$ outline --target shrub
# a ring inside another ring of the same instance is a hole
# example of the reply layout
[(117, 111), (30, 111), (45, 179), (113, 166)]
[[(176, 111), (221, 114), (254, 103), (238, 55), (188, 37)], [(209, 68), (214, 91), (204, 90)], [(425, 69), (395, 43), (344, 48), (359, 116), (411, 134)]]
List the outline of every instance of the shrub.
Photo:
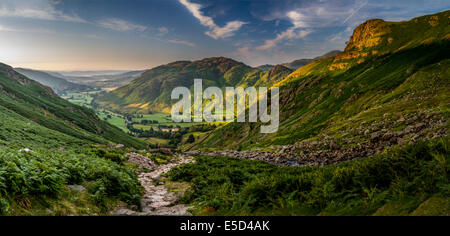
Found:
[(65, 190), (65, 186), (69, 184), (79, 184), (85, 182), (91, 182), (88, 189), (99, 203), (103, 203), (106, 197), (117, 197), (122, 200), (134, 204), (139, 205), (139, 201), (142, 193), (142, 188), (139, 183), (136, 174), (131, 170), (112, 161), (100, 158), (92, 153), (82, 154), (69, 151), (62, 153), (57, 153), (46, 150), (38, 150), (30, 152), (24, 152), (12, 150), (0, 150), (0, 196), (39, 196), (57, 197), (61, 192)]
[(347, 210), (357, 214), (369, 214), (380, 207), (389, 200), (400, 200), (412, 197), (429, 196), (436, 193), (447, 194), (449, 188), (448, 169), (447, 165), (449, 161), (448, 138), (426, 142), (418, 142), (413, 145), (393, 149), (387, 153), (369, 158), (327, 167), (278, 167), (266, 163), (222, 157), (198, 157), (196, 163), (182, 166), (172, 170), (169, 174), (172, 180), (190, 182), (192, 186), (191, 190), (184, 196), (184, 202), (197, 204), (201, 210), (210, 207), (215, 208), (215, 213), (220, 215), (253, 214), (264, 212), (272, 214), (279, 211), (283, 214), (292, 214), (317, 213), (326, 209), (335, 208), (341, 211)]

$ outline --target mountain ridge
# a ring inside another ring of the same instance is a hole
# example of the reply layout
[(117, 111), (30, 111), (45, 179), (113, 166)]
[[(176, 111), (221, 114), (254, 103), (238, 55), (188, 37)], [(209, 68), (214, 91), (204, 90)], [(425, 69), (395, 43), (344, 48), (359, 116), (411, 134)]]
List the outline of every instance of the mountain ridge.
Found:
[[(117, 128), (99, 119), (93, 111), (89, 109), (75, 105), (59, 97), (51, 88), (32, 80), (17, 72), (10, 66), (0, 63), (0, 101), (1, 115), (3, 119), (1, 126), (3, 136), (0, 134), (0, 142), (4, 142), (20, 146), (38, 144), (37, 146), (54, 145), (70, 145), (75, 142), (79, 143), (104, 144), (121, 143), (128, 146), (141, 148), (146, 146), (145, 143), (129, 136), (121, 131)], [(16, 120), (19, 122), (26, 121), (18, 126), (16, 122), (10, 123), (4, 122)], [(28, 128), (18, 129), (24, 124), (28, 124)], [(61, 136), (65, 140), (58, 140)], [(8, 137), (5, 133), (11, 133)], [(18, 142), (21, 138), (22, 142)]]
[(29, 69), (23, 68), (14, 68), (15, 71), (27, 77), (44, 85), (49, 87), (59, 95), (63, 95), (69, 92), (79, 92), (92, 90), (93, 88), (86, 85), (83, 85), (70, 82), (63, 78), (52, 75), (43, 71)]
[(269, 85), (278, 82), (293, 71), (284, 67), (278, 67), (269, 71), (263, 71), (226, 57), (212, 57), (194, 61), (178, 61), (159, 66), (144, 72), (141, 76), (130, 83), (111, 92), (99, 95), (94, 101), (101, 107), (106, 107), (113, 110), (131, 112), (157, 112), (170, 113), (170, 109), (173, 101), (170, 98), (170, 94), (173, 88), (180, 86), (184, 86), (192, 89), (194, 79), (199, 78), (203, 79), (204, 86), (216, 86), (222, 88), (226, 86), (242, 86), (244, 87), (256, 85)]

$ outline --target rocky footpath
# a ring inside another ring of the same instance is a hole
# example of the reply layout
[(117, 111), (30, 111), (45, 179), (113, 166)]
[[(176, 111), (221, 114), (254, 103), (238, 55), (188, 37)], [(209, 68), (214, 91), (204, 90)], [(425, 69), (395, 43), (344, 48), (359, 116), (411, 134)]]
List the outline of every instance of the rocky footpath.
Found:
[(147, 170), (151, 170), (155, 168), (157, 166), (153, 160), (145, 156), (141, 155), (137, 153), (131, 152), (133, 153), (129, 153), (126, 155), (128, 158), (128, 162), (135, 164), (136, 164), (139, 172), (143, 172)]
[(139, 175), (139, 181), (145, 190), (144, 196), (142, 198), (141, 202), (142, 210), (139, 212), (136, 206), (122, 206), (109, 213), (112, 215), (129, 216), (139, 216), (162, 215), (166, 216), (171, 215), (190, 215), (187, 211), (189, 207), (181, 204), (177, 204), (178, 198), (174, 193), (168, 190), (168, 186), (164, 184), (159, 184), (163, 178), (162, 175), (174, 168), (181, 165), (193, 162), (193, 158), (186, 156), (175, 156), (175, 160), (168, 164), (156, 166), (150, 158), (134, 153), (129, 153), (129, 161), (141, 165), (146, 169), (152, 169), (152, 172), (141, 172)]
[(421, 113), (401, 116), (396, 119), (385, 115), (383, 120), (370, 123), (364, 122), (359, 126), (347, 130), (343, 138), (336, 139), (325, 134), (320, 136), (318, 140), (314, 141), (305, 141), (290, 145), (285, 145), (276, 147), (272, 147), (274, 151), (233, 151), (233, 150), (209, 152), (190, 151), (183, 154), (188, 155), (224, 156), (252, 160), (258, 160), (281, 166), (325, 166), (372, 156), (388, 148), (396, 145), (411, 144), (416, 141), (442, 137), (448, 135), (447, 121), (438, 114), (429, 114)]

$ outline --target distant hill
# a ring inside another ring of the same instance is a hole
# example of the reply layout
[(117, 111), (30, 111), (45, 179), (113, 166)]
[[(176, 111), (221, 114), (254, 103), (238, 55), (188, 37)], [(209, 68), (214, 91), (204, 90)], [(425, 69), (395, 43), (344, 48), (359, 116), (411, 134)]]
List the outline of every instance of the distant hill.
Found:
[(111, 92), (100, 95), (93, 101), (99, 105), (118, 111), (127, 112), (149, 112), (147, 111), (170, 113), (170, 109), (173, 101), (170, 98), (171, 91), (176, 87), (181, 86), (192, 87), (195, 78), (202, 78), (205, 86), (216, 86), (222, 88), (226, 86), (236, 86), (269, 85), (280, 81), (293, 71), (289, 69), (281, 66), (275, 68), (270, 71), (263, 71), (233, 60), (228, 58), (220, 57), (215, 57), (192, 62), (190, 61), (179, 61), (157, 67), (147, 71), (130, 83)]
[(68, 92), (75, 92), (88, 91), (93, 89), (92, 87), (85, 85), (78, 84), (70, 82), (61, 77), (56, 76), (43, 71), (34, 70), (21, 68), (15, 68), (14, 70), (23, 75), (53, 89), (57, 94), (62, 95), (66, 94)]
[[(335, 50), (333, 51), (331, 51), (321, 56), (317, 57), (313, 59), (300, 59), (292, 61), (293, 62), (285, 63), (281, 64), (281, 65), (293, 70), (295, 70), (312, 62), (316, 60), (325, 58), (330, 57), (336, 56), (338, 54), (342, 52), (343, 51)], [(258, 66), (257, 68), (261, 70), (267, 71), (272, 69), (275, 65), (271, 65), (267, 64), (266, 65)]]
[(301, 59), (295, 60), (291, 62), (282, 64), (284, 66), (293, 70), (299, 69), (299, 68), (308, 64), (314, 61), (325, 58), (330, 57), (336, 56), (338, 54), (342, 52), (343, 51), (335, 50), (333, 51), (331, 51), (321, 56), (319, 56), (313, 59)]
[(266, 65), (263, 65), (256, 67), (257, 69), (265, 71), (270, 71), (268, 70), (274, 69), (272, 68), (276, 65), (264, 64)]
[(54, 73), (62, 74), (60, 75), (71, 77), (90, 77), (94, 76), (111, 75), (115, 75), (122, 74), (128, 72), (127, 70), (75, 70), (73, 71), (57, 71)]
[(107, 144), (120, 143), (130, 147), (143, 148), (147, 146), (144, 142), (136, 139), (124, 133), (120, 130), (104, 121), (100, 120), (92, 110), (75, 105), (61, 98), (49, 87), (30, 79), (23, 75), (15, 71), (12, 67), (0, 63), (0, 145), (12, 146), (28, 148), (33, 147), (41, 148), (46, 147), (59, 147), (67, 145), (73, 146), (87, 144)]
[(314, 58), (314, 60), (322, 59), (330, 57), (333, 57), (339, 54), (340, 53), (342, 53), (342, 51), (338, 50), (334, 50), (332, 51), (331, 51), (321, 56)]
[(141, 70), (137, 71), (130, 71), (122, 73), (116, 74), (93, 75), (89, 76), (86, 75), (82, 76), (64, 75), (67, 80), (75, 83), (82, 84), (89, 86), (97, 87), (102, 88), (116, 88), (127, 84), (138, 77), (143, 74), (147, 70)]
[(313, 59), (299, 59), (291, 62), (282, 64), (284, 66), (291, 69), (295, 70), (310, 63), (311, 62), (315, 60)]

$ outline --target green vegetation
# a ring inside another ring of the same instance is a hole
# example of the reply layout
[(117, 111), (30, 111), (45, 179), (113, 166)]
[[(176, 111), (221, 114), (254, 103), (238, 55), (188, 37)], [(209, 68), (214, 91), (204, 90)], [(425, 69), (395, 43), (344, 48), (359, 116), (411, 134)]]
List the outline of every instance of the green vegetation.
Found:
[(187, 138), (186, 143), (190, 143), (188, 144), (195, 142), (195, 138), (193, 134), (191, 134), (188, 136), (188, 140)]
[(164, 139), (155, 137), (151, 137), (149, 138), (145, 138), (145, 140), (153, 146), (158, 147), (158, 146), (161, 147), (166, 147), (168, 145), (169, 141), (168, 139)]
[(197, 157), (195, 163), (176, 168), (169, 173), (171, 180), (190, 182), (191, 188), (182, 200), (196, 206), (194, 213), (201, 215), (370, 215), (374, 214), (397, 215), (411, 214), (426, 215), (450, 215), (449, 204), (439, 205), (448, 201), (450, 194), (449, 176), (450, 172), (448, 164), (450, 161), (449, 138), (427, 142), (419, 142), (409, 146), (394, 149), (384, 154), (369, 158), (327, 167), (279, 167), (260, 162), (221, 157)]
[(132, 118), (132, 121), (139, 123), (143, 121), (143, 120), (156, 121), (162, 124), (171, 123), (173, 122), (171, 116), (171, 115), (160, 113), (154, 113), (150, 114), (140, 114), (134, 115), (136, 116)]
[(367, 129), (367, 124), (383, 121), (386, 113), (390, 117), (396, 116), (400, 117), (411, 113), (426, 112), (436, 112), (448, 119), (450, 104), (450, 69), (450, 24), (448, 20), (450, 11), (422, 17), (407, 22), (395, 23), (378, 20), (370, 21), (357, 28), (346, 51), (336, 56), (315, 61), (297, 70), (275, 86), (280, 86), (280, 126), (278, 132), (272, 134), (260, 135), (260, 123), (231, 123), (213, 133), (205, 141), (198, 144), (196, 148), (236, 149), (238, 147), (249, 149), (256, 147), (264, 148), (273, 145), (284, 145), (327, 136), (337, 139), (359, 132), (356, 128)]
[[(40, 126), (39, 130), (48, 129), (58, 132), (53, 132), (54, 138), (51, 138), (57, 140), (59, 136), (70, 136), (74, 139), (82, 140), (86, 143), (92, 143), (107, 144), (112, 142), (117, 143), (121, 143), (128, 146), (141, 148), (147, 145), (143, 142), (131, 137), (121, 131), (117, 128), (99, 119), (93, 111), (87, 108), (75, 105), (57, 96), (52, 90), (37, 83), (15, 72), (11, 67), (1, 64), (0, 71), (0, 107), (3, 112), (2, 115), (5, 119), (9, 116), (12, 123), (7, 124), (1, 129), (10, 132), (11, 137), (3, 137), (2, 140), (6, 140), (17, 139), (23, 141), (30, 137), (35, 137), (33, 131), (26, 128), (19, 130), (13, 125), (19, 121), (30, 123), (33, 127)], [(42, 140), (43, 144), (48, 141)], [(13, 135), (13, 130), (17, 133)]]
[[(9, 66), (0, 63), (0, 215), (58, 215), (105, 214), (120, 201), (126, 202), (130, 204), (139, 205), (142, 189), (134, 172), (131, 168), (125, 166), (125, 150), (103, 149), (99, 147), (120, 143), (132, 148), (144, 148), (148, 146), (146, 142), (129, 136), (113, 126), (99, 119), (92, 110), (71, 103), (57, 96), (51, 89), (33, 81), (16, 72)], [(84, 190), (74, 190), (69, 187), (73, 185), (82, 185)]]
[(92, 107), (91, 105), (93, 100), (93, 96), (99, 92), (100, 91), (92, 91), (88, 92), (69, 92), (67, 93), (63, 96), (61, 97), (72, 103), (77, 105), (89, 108), (93, 108)]
[[(96, 213), (106, 213), (108, 203), (115, 199), (124, 201), (132, 204), (139, 205), (142, 189), (133, 170), (107, 159), (117, 159), (117, 154), (95, 149), (87, 149), (59, 152), (48, 150), (21, 151), (6, 149), (0, 151), (0, 214), (17, 214), (20, 210), (24, 214), (38, 214), (39, 207), (33, 208), (32, 202), (37, 202), (39, 206), (51, 205), (48, 201), (63, 199), (66, 195), (70, 195), (67, 185), (76, 185), (80, 184), (86, 187), (88, 194), (83, 195), (84, 201), (77, 207), (85, 207), (85, 205), (96, 205), (98, 208)], [(85, 213), (93, 213), (91, 210)]]
[[(305, 150), (337, 154), (339, 148), (352, 150), (362, 142), (366, 150), (344, 153), (357, 158), (370, 151), (381, 151), (377, 156), (325, 167), (279, 167), (262, 162), (220, 157), (197, 156), (196, 162), (176, 168), (167, 174), (172, 181), (190, 183), (190, 188), (181, 201), (195, 206), (193, 213), (197, 215), (450, 215), (449, 152), (448, 121), (450, 113), (450, 11), (398, 23), (372, 19), (356, 29), (344, 52), (316, 60), (294, 72), (283, 66), (276, 66), (265, 72), (226, 58), (210, 58), (194, 62), (182, 61), (154, 68), (127, 85), (109, 93), (96, 91), (86, 92), (62, 88), (68, 101), (61, 98), (50, 89), (18, 73), (8, 66), (0, 63), (0, 215), (58, 215), (105, 214), (120, 202), (139, 206), (143, 190), (133, 169), (141, 159), (150, 158), (157, 164), (168, 164), (174, 156), (146, 153), (145, 149), (152, 147), (169, 147), (183, 150), (206, 149), (253, 149), (273, 151), (280, 145), (325, 139), (334, 141), (327, 146), (315, 145), (322, 150)], [(192, 87), (194, 78), (203, 78), (203, 87), (216, 86), (266, 86), (275, 85), (280, 87), (280, 130), (273, 134), (260, 134), (260, 123), (173, 123), (168, 113), (171, 105), (170, 93), (175, 86)], [(132, 152), (138, 160), (131, 164), (126, 161)], [(424, 138), (432, 141), (417, 141)]]
[(281, 80), (291, 73), (291, 70), (283, 66), (279, 66), (269, 71), (263, 71), (246, 65), (228, 58), (219, 57), (215, 58), (209, 58), (194, 62), (186, 61), (180, 61), (157, 67), (146, 72), (134, 81), (111, 92), (100, 94), (94, 101), (98, 106), (108, 109), (125, 113), (143, 113), (156, 112), (170, 114), (171, 105), (176, 101), (171, 99), (170, 96), (173, 89), (178, 86), (184, 86), (192, 89), (194, 78), (202, 78), (204, 87), (216, 86), (222, 88), (226, 86), (251, 86), (257, 84), (260, 86), (272, 84)]
[(97, 109), (96, 113), (100, 119), (104, 120), (110, 124), (121, 129), (121, 130), (125, 132), (129, 132), (129, 130), (127, 128), (126, 120), (124, 116), (108, 111), (104, 110), (98, 111)]

